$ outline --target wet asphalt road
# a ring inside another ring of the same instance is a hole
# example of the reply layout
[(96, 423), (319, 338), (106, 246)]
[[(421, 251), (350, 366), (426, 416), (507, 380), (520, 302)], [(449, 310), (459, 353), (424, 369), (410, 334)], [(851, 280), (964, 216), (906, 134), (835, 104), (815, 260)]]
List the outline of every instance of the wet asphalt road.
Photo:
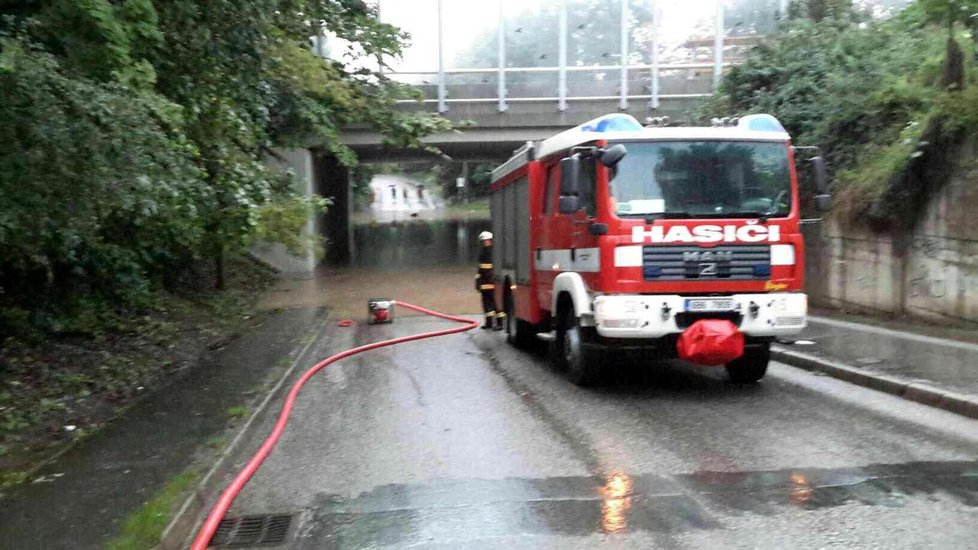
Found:
[[(594, 389), (578, 389), (551, 370), (541, 356), (509, 348), (500, 334), (481, 331), (378, 350), (341, 362), (311, 381), (301, 395), (289, 428), (270, 458), (235, 503), (230, 515), (293, 514), (289, 548), (674, 548), (733, 547), (764, 548), (978, 548), (978, 422), (776, 363), (760, 385), (746, 387), (727, 384), (722, 371), (679, 364), (611, 366), (607, 385)], [(319, 352), (324, 355), (360, 343), (442, 327), (445, 322), (402, 318), (393, 325), (340, 329)], [(261, 421), (270, 428), (276, 409)]]

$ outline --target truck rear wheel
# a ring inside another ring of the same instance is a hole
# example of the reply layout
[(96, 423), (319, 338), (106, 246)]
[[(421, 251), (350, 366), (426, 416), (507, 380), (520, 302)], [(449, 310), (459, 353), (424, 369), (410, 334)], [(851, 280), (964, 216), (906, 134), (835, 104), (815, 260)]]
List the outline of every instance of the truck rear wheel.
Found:
[(515, 316), (515, 301), (512, 293), (507, 290), (504, 301), (504, 308), (506, 315), (505, 329), (507, 342), (517, 348), (522, 349), (527, 349), (531, 347), (535, 341), (535, 332), (532, 324), (520, 319)]
[(770, 358), (770, 348), (768, 342), (756, 347), (746, 348), (743, 355), (739, 358), (727, 364), (726, 369), (731, 382), (739, 384), (749, 384), (758, 382), (765, 376)]
[(579, 319), (571, 308), (566, 308), (557, 323), (556, 338), (552, 344), (551, 353), (555, 355), (555, 363), (564, 371), (567, 378), (576, 385), (585, 387), (595, 385), (600, 379), (597, 358), (589, 346), (595, 340), (592, 327), (580, 327)]

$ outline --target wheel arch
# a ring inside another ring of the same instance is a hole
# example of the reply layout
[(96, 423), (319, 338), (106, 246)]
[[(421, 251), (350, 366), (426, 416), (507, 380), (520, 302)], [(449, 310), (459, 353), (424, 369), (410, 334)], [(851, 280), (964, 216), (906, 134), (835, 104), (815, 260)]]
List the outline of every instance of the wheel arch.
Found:
[(580, 318), (583, 325), (593, 319), (590, 296), (582, 277), (576, 272), (566, 272), (558, 275), (554, 280), (553, 285), (551, 315), (556, 316), (559, 312), (558, 308), (562, 299), (569, 299), (573, 306), (575, 314)]

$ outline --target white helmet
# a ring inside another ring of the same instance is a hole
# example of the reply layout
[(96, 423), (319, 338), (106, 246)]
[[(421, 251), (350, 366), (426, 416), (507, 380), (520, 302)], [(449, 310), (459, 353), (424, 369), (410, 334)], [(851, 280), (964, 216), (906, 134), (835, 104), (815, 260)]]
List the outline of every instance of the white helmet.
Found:
[(492, 240), (493, 238), (493, 234), (488, 231), (484, 231), (480, 233), (478, 237), (479, 241)]

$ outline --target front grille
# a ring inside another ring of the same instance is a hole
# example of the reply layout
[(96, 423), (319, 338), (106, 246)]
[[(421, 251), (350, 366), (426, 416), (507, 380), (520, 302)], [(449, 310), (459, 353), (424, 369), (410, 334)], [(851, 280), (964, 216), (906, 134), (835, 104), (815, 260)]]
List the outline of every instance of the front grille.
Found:
[(770, 278), (770, 245), (724, 245), (711, 248), (705, 248), (694, 246), (643, 246), (643, 275), (645, 280), (765, 280)]

